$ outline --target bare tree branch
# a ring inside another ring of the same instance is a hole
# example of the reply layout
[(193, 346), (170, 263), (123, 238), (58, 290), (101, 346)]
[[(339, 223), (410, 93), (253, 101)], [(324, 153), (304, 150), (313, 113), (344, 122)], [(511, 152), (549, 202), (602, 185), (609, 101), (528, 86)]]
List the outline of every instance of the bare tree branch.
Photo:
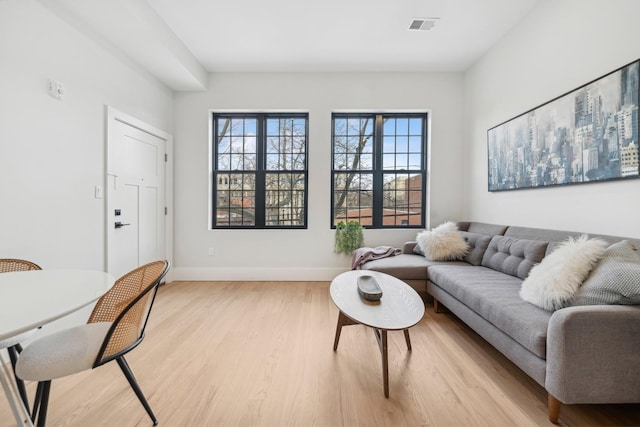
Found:
[(356, 168), (360, 162), (361, 156), (363, 151), (366, 146), (372, 135), (366, 135), (364, 134), (367, 127), (370, 119), (367, 118), (360, 127), (359, 131), (360, 139), (357, 151), (352, 162), (351, 168), (351, 172), (347, 174), (347, 177), (344, 188), (341, 192), (338, 200), (335, 204), (335, 208), (339, 208), (344, 207), (345, 200), (354, 178), (355, 178), (356, 172), (355, 173)]

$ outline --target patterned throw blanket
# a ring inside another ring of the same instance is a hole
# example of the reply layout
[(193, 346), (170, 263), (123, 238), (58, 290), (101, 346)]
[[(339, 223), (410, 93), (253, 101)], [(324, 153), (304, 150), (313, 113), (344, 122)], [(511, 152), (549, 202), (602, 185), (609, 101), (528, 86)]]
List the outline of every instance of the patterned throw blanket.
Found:
[(398, 255), (402, 253), (402, 249), (388, 246), (379, 246), (375, 248), (365, 247), (359, 248), (354, 251), (352, 257), (352, 270), (356, 270), (360, 269), (363, 264), (369, 261), (382, 258), (394, 256)]

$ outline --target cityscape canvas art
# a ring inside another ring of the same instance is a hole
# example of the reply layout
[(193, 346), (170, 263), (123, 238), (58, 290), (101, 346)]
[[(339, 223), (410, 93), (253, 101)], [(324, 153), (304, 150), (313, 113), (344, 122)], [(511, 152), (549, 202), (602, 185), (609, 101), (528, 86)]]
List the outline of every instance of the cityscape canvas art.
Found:
[(635, 61), (600, 78), (488, 130), (488, 191), (510, 190), (640, 177), (638, 129), (639, 61)]

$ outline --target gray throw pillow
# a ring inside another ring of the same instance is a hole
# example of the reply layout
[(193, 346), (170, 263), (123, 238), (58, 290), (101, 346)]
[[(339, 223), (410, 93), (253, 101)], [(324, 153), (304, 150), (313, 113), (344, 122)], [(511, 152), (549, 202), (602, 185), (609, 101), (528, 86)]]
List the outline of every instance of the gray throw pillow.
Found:
[(601, 259), (579, 289), (570, 305), (589, 305), (622, 304), (635, 305), (640, 303), (640, 254), (633, 249), (627, 240), (611, 245), (605, 250)]
[(491, 240), (492, 236), (469, 232), (461, 231), (462, 236), (469, 245), (469, 252), (464, 256), (463, 261), (478, 267), (481, 264), (483, 256)]
[(418, 245), (416, 241), (415, 247), (414, 245), (412, 252), (415, 254), (423, 256), (425, 255), (424, 251), (422, 249), (419, 244)]

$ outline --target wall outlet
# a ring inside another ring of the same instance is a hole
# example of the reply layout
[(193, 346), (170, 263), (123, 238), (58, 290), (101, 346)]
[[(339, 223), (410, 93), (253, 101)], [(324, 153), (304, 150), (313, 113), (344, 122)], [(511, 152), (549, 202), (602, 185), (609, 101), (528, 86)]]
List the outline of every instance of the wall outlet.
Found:
[(209, 248), (208, 249), (208, 255), (211, 256), (215, 255), (215, 249), (211, 247)]

